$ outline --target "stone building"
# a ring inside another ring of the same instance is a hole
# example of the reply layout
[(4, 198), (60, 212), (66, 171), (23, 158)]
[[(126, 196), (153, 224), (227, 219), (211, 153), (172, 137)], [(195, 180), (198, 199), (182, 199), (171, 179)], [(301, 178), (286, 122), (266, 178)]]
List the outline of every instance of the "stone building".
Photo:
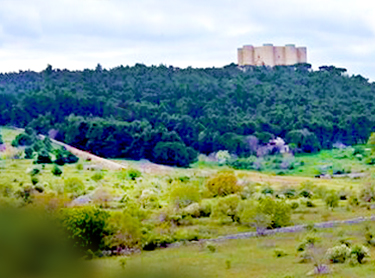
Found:
[(284, 46), (274, 46), (271, 44), (265, 44), (259, 47), (255, 47), (251, 45), (246, 45), (238, 49), (238, 65), (241, 66), (250, 65), (257, 66), (261, 66), (263, 65), (272, 67), (278, 65), (293, 65), (299, 63), (307, 63), (307, 52), (306, 47), (297, 47), (293, 44), (288, 44)]

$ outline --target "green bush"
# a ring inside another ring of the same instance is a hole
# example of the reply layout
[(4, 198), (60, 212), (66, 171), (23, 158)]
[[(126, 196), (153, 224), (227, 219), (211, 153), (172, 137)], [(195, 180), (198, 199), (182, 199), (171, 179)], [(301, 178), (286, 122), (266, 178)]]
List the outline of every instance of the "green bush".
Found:
[(172, 182), (171, 187), (169, 193), (169, 198), (172, 203), (176, 206), (182, 208), (187, 206), (195, 202), (199, 202), (201, 198), (201, 196), (198, 185), (192, 182), (187, 182), (189, 183), (178, 181), (178, 180)]
[(132, 169), (127, 170), (127, 175), (131, 180), (135, 180), (137, 178), (142, 176), (142, 174), (139, 170), (131, 168)]
[(220, 196), (224, 196), (236, 193), (241, 191), (241, 187), (238, 184), (237, 177), (233, 174), (235, 173), (227, 172), (223, 172), (210, 179), (206, 182), (206, 187), (210, 193), (212, 197)]
[(343, 245), (336, 246), (327, 250), (326, 255), (327, 259), (332, 263), (343, 263), (350, 257), (351, 251), (349, 247), (348, 248), (345, 244), (341, 244)]
[(218, 198), (216, 203), (213, 205), (212, 209), (212, 213), (210, 217), (220, 219), (224, 219), (229, 217), (233, 222), (237, 221), (240, 219), (237, 215), (237, 208), (239, 204), (241, 198), (237, 195), (233, 194), (234, 195), (229, 195), (225, 197)]
[(51, 158), (48, 152), (44, 149), (43, 149), (39, 151), (38, 154), (36, 162), (38, 164), (47, 164), (52, 163)]
[(294, 201), (290, 204), (291, 208), (291, 209), (295, 210), (296, 209), (299, 207), (299, 203), (295, 201)]
[(256, 228), (277, 228), (290, 225), (291, 221), (291, 208), (289, 204), (287, 204), (285, 200), (276, 200), (271, 197), (267, 197), (262, 199), (258, 202), (250, 201), (243, 202), (241, 205), (239, 218), (240, 218), (240, 223), (258, 227)]
[(54, 165), (51, 171), (51, 173), (55, 176), (61, 176), (63, 172), (57, 165)]
[(105, 247), (105, 236), (111, 233), (107, 227), (108, 220), (110, 216), (109, 212), (93, 207), (83, 207), (81, 208), (70, 208), (61, 210), (60, 214), (60, 218), (62, 222), (62, 226), (66, 229), (70, 238), (73, 242), (75, 247), (79, 248), (82, 252), (87, 253), (90, 249), (93, 253)]
[(83, 182), (78, 178), (72, 177), (74, 178), (69, 178), (65, 179), (64, 184), (64, 192), (73, 194), (74, 197), (79, 196), (84, 194), (85, 190), (85, 186)]
[(319, 242), (321, 241), (320, 237), (312, 233), (312, 234), (305, 235), (307, 236), (301, 241), (297, 247), (297, 252), (302, 252), (307, 250), (308, 248), (313, 247)]
[(274, 252), (275, 257), (279, 258), (282, 257), (286, 256), (288, 255), (285, 250), (281, 249), (275, 249)]
[(245, 158), (229, 159), (226, 164), (231, 167), (235, 169), (244, 170), (253, 170), (257, 167), (254, 167), (254, 163), (255, 163), (257, 159), (255, 156), (252, 156)]
[(33, 159), (34, 157), (34, 152), (32, 148), (28, 147), (29, 148), (25, 148), (25, 159)]
[(327, 206), (327, 207), (332, 209), (336, 207), (338, 207), (339, 203), (339, 197), (336, 192), (330, 192), (325, 198), (325, 202)]
[(104, 177), (104, 173), (102, 171), (98, 171), (90, 178), (93, 180), (97, 182), (100, 180), (102, 180)]
[(39, 181), (39, 179), (38, 178), (34, 176), (34, 177), (31, 178), (31, 181), (33, 185), (36, 185)]
[(308, 200), (306, 202), (306, 207), (313, 208), (311, 207), (316, 207), (316, 206), (312, 201)]
[(132, 215), (126, 210), (121, 212), (117, 211), (111, 212), (111, 213), (106, 222), (106, 230), (109, 234), (105, 238), (105, 245), (111, 249), (126, 248), (140, 248), (142, 235), (141, 230), (141, 224), (138, 218)]
[(175, 242), (175, 240), (170, 234), (166, 233), (157, 233), (152, 232), (144, 234), (142, 242), (142, 249), (148, 251), (155, 250), (156, 248), (165, 247), (174, 242)]
[(32, 171), (30, 173), (31, 176), (34, 176), (40, 173), (40, 169), (39, 168), (36, 168), (32, 169)]
[(360, 190), (359, 195), (360, 199), (364, 201), (365, 202), (371, 202), (375, 200), (375, 183), (374, 183), (371, 181), (363, 185), (362, 186)]
[(362, 245), (356, 245), (351, 248), (351, 259), (353, 259), (360, 264), (362, 264), (364, 259), (370, 257), (370, 250), (366, 247)]
[(216, 246), (213, 242), (206, 241), (208, 242), (205, 243), (205, 247), (209, 252), (213, 253), (216, 252), (217, 247)]
[(34, 142), (35, 138), (34, 137), (29, 135), (30, 134), (22, 133), (18, 135), (17, 135), (15, 139), (11, 142), (11, 144), (13, 147), (24, 146), (31, 146)]

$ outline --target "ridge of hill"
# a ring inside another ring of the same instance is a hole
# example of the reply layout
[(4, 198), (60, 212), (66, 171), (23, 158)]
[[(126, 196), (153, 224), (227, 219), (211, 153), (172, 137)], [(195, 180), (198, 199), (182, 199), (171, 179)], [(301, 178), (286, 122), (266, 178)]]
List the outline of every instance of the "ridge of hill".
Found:
[(195, 69), (191, 68), (184, 69), (162, 66), (147, 66), (139, 64), (132, 67), (119, 67), (107, 70), (98, 65), (95, 70), (73, 71), (53, 69), (49, 66), (40, 73), (29, 71), (16, 73), (0, 74), (0, 111), (0, 125), (28, 126), (45, 135), (52, 131), (55, 139), (102, 157), (140, 159), (144, 158), (156, 163), (185, 166), (195, 160), (198, 152), (206, 154), (224, 149), (243, 157), (256, 153), (256, 146), (265, 143), (274, 135), (287, 139), (287, 143), (295, 143), (295, 137), (308, 135), (307, 143), (310, 147), (303, 150), (313, 152), (321, 148), (331, 148), (336, 141), (349, 145), (365, 142), (375, 127), (375, 108), (374, 103), (375, 85), (359, 75), (348, 76), (345, 69), (325, 65), (315, 72), (308, 63), (293, 66), (261, 67), (238, 67), (233, 64), (220, 68)]

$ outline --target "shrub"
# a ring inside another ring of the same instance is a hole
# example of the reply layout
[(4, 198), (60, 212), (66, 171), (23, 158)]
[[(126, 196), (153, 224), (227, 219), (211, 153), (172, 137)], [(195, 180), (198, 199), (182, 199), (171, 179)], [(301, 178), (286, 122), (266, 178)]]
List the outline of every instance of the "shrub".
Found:
[(375, 200), (375, 185), (373, 182), (369, 182), (361, 186), (359, 195), (362, 200), (366, 202), (371, 202)]
[(32, 184), (35, 185), (39, 182), (39, 179), (36, 177), (32, 177), (31, 180)]
[(95, 252), (105, 247), (105, 242), (104, 238), (109, 232), (106, 226), (108, 222), (109, 217), (109, 213), (103, 210), (97, 208), (91, 207), (83, 207), (81, 208), (75, 208), (63, 209), (60, 214), (62, 224), (68, 233), (70, 238), (73, 242), (75, 246), (79, 248), (82, 252), (86, 253), (90, 250)]
[(296, 209), (299, 207), (299, 203), (295, 201), (294, 201), (290, 204), (291, 208), (291, 209), (295, 210)]
[(55, 176), (61, 176), (63, 172), (57, 165), (54, 165), (51, 171), (51, 173)]
[(69, 178), (64, 181), (64, 192), (68, 193), (72, 193), (75, 196), (79, 196), (84, 194), (85, 190), (85, 186), (83, 182), (78, 178), (76, 178), (72, 177), (74, 178)]
[(31, 170), (30, 175), (33, 176), (34, 176), (40, 173), (40, 169), (36, 168), (35, 168)]
[(351, 250), (345, 244), (341, 244), (343, 245), (336, 246), (327, 250), (326, 255), (327, 259), (332, 263), (344, 263), (346, 259), (350, 257), (351, 253)]
[(295, 189), (291, 188), (288, 188), (284, 190), (281, 193), (287, 198), (292, 199), (296, 197), (297, 193)]
[(257, 168), (253, 166), (255, 165), (254, 164), (257, 160), (258, 159), (254, 156), (252, 156), (245, 158), (241, 158), (231, 159), (227, 161), (227, 165), (235, 169), (244, 170), (252, 170)]
[(33, 143), (35, 138), (34, 138), (28, 134), (24, 133), (20, 133), (22, 134), (17, 135), (15, 139), (11, 142), (11, 144), (13, 147), (24, 146), (31, 146)]
[(196, 162), (197, 155), (196, 151), (192, 148), (187, 146), (182, 142), (158, 142), (153, 150), (151, 160), (156, 163), (171, 165), (182, 167), (188, 167), (190, 163)]
[(193, 203), (191, 204), (185, 208), (184, 209), (183, 211), (186, 215), (197, 218), (200, 217), (200, 209), (201, 209), (199, 204), (197, 203)]
[(167, 247), (167, 246), (175, 241), (172, 236), (166, 233), (146, 233), (145, 235), (144, 233), (144, 238), (142, 241), (142, 249), (148, 251), (154, 250), (157, 248), (163, 247)]
[(208, 199), (203, 199), (205, 200), (201, 200), (200, 204), (199, 202), (200, 208), (200, 217), (209, 217), (211, 215), (212, 211), (212, 201)]
[(128, 178), (132, 179), (130, 180), (135, 180), (137, 178), (142, 176), (142, 174), (139, 170), (131, 168), (132, 169), (127, 170), (127, 174)]
[(302, 252), (307, 250), (307, 249), (316, 245), (316, 243), (320, 242), (321, 240), (319, 237), (314, 234), (308, 234), (299, 244), (297, 247), (297, 252)]
[(59, 149), (54, 150), (55, 156), (56, 154), (56, 161), (55, 159), (54, 163), (61, 166), (67, 163), (68, 164), (73, 164), (77, 162), (78, 162), (79, 158), (72, 153), (67, 150), (63, 147), (62, 147)]
[(116, 211), (111, 213), (106, 222), (106, 229), (109, 234), (105, 238), (105, 245), (110, 248), (132, 248), (141, 246), (141, 236), (142, 238), (141, 229), (141, 224), (139, 220), (135, 217), (130, 214), (126, 211), (122, 212)]
[(47, 164), (52, 163), (51, 158), (48, 152), (44, 149), (42, 149), (38, 154), (37, 158), (36, 163), (41, 164)]
[(284, 251), (286, 250), (280, 249), (275, 249), (274, 252), (275, 257), (280, 258), (278, 257), (283, 257), (289, 255)]
[(104, 173), (102, 171), (98, 171), (90, 178), (93, 180), (97, 182), (102, 179), (104, 178)]
[(312, 201), (308, 200), (306, 202), (306, 207), (313, 208), (311, 207), (316, 207), (316, 206)]
[(239, 204), (240, 199), (238, 195), (232, 194), (234, 195), (229, 195), (225, 197), (219, 198), (214, 206), (213, 205), (211, 217), (214, 218), (219, 218), (224, 219), (228, 217), (233, 221), (235, 221), (239, 220), (237, 214), (237, 208)]
[(262, 194), (269, 195), (267, 194), (272, 195), (273, 195), (274, 191), (272, 188), (268, 187), (264, 188), (261, 192)]
[(212, 197), (220, 196), (224, 196), (236, 193), (240, 191), (241, 187), (238, 185), (236, 176), (233, 173), (229, 172), (224, 172), (220, 173), (216, 176), (210, 179), (206, 182), (206, 186)]
[(212, 242), (207, 241), (205, 244), (205, 248), (210, 252), (212, 253), (216, 252), (216, 245)]
[(240, 216), (240, 221), (245, 224), (249, 224), (258, 228), (277, 228), (289, 225), (291, 220), (291, 209), (290, 205), (285, 202), (285, 200), (276, 200), (270, 197), (265, 197), (267, 198), (262, 199), (257, 203), (251, 201), (244, 203)]
[(80, 163), (76, 165), (76, 169), (79, 170), (83, 170), (83, 165)]
[(175, 181), (171, 184), (171, 188), (169, 193), (169, 197), (172, 203), (177, 206), (182, 208), (187, 206), (195, 202), (199, 202), (201, 195), (198, 188), (197, 184), (191, 182), (187, 183), (178, 181)]
[(362, 245), (356, 245), (351, 248), (351, 259), (357, 260), (356, 261), (360, 264), (362, 264), (364, 259), (368, 257), (370, 257), (370, 252), (368, 248)]
[(327, 206), (328, 207), (332, 209), (336, 207), (338, 207), (339, 203), (339, 198), (337, 194), (335, 193), (337, 192), (332, 192), (328, 194), (325, 198), (325, 202)]
[(32, 148), (29, 147), (25, 149), (25, 159), (33, 159), (34, 157), (34, 152)]

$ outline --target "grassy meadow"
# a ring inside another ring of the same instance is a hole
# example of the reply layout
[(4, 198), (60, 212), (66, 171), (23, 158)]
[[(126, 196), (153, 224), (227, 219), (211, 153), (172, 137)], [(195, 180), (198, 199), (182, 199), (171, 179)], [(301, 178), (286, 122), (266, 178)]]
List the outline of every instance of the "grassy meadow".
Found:
[[(0, 204), (15, 204), (20, 207), (42, 206), (48, 210), (62, 209), (79, 211), (86, 207), (94, 207), (109, 214), (106, 224), (115, 230), (110, 233), (106, 231), (100, 250), (93, 250), (95, 259), (89, 262), (99, 268), (97, 277), (122, 277), (124, 270), (130, 278), (133, 270), (159, 270), (162, 277), (167, 277), (163, 271), (182, 277), (305, 277), (307, 272), (313, 270), (317, 260), (329, 265), (331, 272), (328, 277), (371, 277), (375, 267), (374, 261), (375, 249), (368, 237), (375, 228), (374, 223), (365, 223), (328, 229), (218, 242), (200, 242), (201, 239), (209, 240), (224, 235), (302, 224), (307, 224), (312, 227), (313, 223), (372, 216), (373, 211), (372, 202), (375, 197), (375, 191), (372, 179), (372, 167), (353, 157), (350, 150), (339, 150), (323, 151), (314, 155), (297, 156), (296, 159), (304, 161), (303, 165), (282, 175), (277, 175), (271, 171), (234, 170), (227, 166), (196, 164), (190, 168), (177, 168), (159, 165), (144, 161), (123, 161), (128, 168), (124, 170), (108, 170), (95, 167), (93, 162), (80, 159), (78, 163), (61, 165), (49, 164), (35, 164), (33, 159), (24, 159), (23, 148), (12, 148), (9, 143), (21, 132), (1, 127), (1, 133), (7, 149), (0, 154)], [(330, 264), (325, 257), (326, 250), (335, 246), (344, 238), (354, 245), (365, 245), (369, 247), (371, 255), (362, 265)], [(317, 169), (326, 165), (348, 169), (352, 172), (366, 173), (365, 177), (353, 179), (347, 177), (328, 179), (314, 178)], [(296, 247), (311, 232), (320, 239), (309, 252), (313, 252), (313, 259), (300, 264), (301, 254), (296, 251)], [(126, 256), (117, 256), (113, 250), (129, 250)], [(183, 242), (181, 247), (163, 248), (174, 242)], [(279, 248), (286, 254), (279, 257), (274, 256)], [(56, 175), (56, 167), (62, 171)], [(366, 224), (368, 228), (366, 242)], [(103, 253), (108, 250), (113, 253)]]

